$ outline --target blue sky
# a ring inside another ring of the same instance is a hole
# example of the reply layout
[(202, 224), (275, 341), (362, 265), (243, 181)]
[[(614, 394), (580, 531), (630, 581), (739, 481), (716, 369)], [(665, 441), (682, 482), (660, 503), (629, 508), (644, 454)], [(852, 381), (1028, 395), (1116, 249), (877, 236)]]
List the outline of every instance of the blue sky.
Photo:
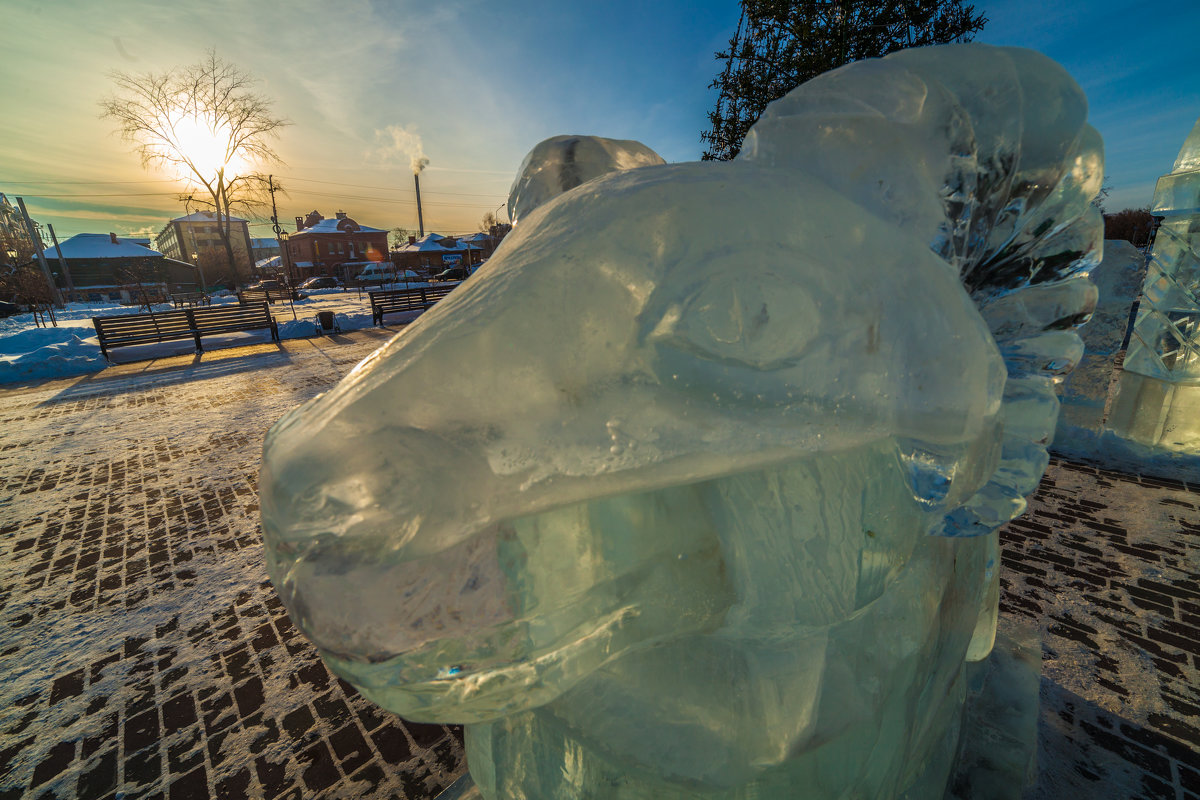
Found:
[[(280, 115), (292, 121), (277, 144), (286, 164), (272, 168), (290, 190), (279, 206), (284, 221), (316, 208), (329, 217), (339, 208), (375, 227), (417, 227), (408, 157), (395, 143), (417, 136), (430, 165), (421, 178), (427, 228), (446, 233), (474, 230), (483, 214), (503, 204), (515, 170), (528, 149), (545, 137), (562, 133), (585, 133), (641, 140), (671, 161), (695, 160), (713, 93), (706, 87), (720, 67), (712, 53), (723, 46), (736, 24), (739, 5), (731, 0), (583, 3), (380, 0), (256, 2), (217, 0), (183, 6), (147, 0), (46, 0), (37, 4), (0, 0), (6, 22), (0, 34), (0, 192), (24, 197), (36, 219), (54, 224), (61, 239), (79, 232), (151, 233), (182, 212), (177, 185), (161, 172), (147, 172), (98, 112), (97, 101), (111, 90), (110, 71), (158, 71), (199, 59), (209, 47), (256, 75)], [(977, 41), (1037, 48), (1064, 64), (1089, 94), (1092, 121), (1106, 138), (1110, 209), (1148, 205), (1156, 178), (1167, 171), (1200, 112), (1200, 63), (1195, 59), (1200, 3), (1167, 0), (1157, 5), (1102, 0), (1058, 2), (1007, 1), (976, 4), (991, 20)], [(253, 233), (268, 236), (269, 226), (258, 224)]]

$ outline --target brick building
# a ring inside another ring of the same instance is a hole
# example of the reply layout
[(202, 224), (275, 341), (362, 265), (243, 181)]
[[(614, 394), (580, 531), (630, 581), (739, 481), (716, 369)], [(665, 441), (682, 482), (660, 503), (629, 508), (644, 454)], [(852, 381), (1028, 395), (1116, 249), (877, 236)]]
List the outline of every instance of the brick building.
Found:
[(419, 273), (434, 274), (450, 267), (479, 264), (485, 256), (484, 247), (468, 240), (472, 237), (449, 237), (430, 232), (420, 239), (410, 235), (408, 243), (391, 252), (391, 258), (398, 268), (412, 270)]
[(298, 280), (319, 276), (346, 277), (340, 274), (341, 265), (348, 262), (385, 261), (388, 255), (387, 230), (361, 225), (340, 210), (333, 219), (326, 219), (316, 210), (304, 217), (296, 217), (297, 232), (290, 234), (286, 241), (289, 261)]
[[(182, 217), (172, 219), (155, 238), (155, 249), (168, 258), (200, 266), (204, 271), (209, 283), (233, 278), (227, 274), (227, 255), (224, 244), (219, 232), (217, 216), (211, 212), (201, 211)], [(247, 220), (229, 216), (230, 239), (239, 279), (244, 280), (250, 276), (253, 263), (253, 249)]]

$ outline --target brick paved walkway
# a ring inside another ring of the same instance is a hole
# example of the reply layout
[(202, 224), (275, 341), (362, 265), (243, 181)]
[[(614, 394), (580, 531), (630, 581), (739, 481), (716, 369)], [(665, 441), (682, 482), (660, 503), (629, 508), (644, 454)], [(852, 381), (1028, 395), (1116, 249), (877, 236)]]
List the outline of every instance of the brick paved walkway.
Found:
[(1002, 531), (1002, 614), (1035, 619), (1044, 631), (1039, 754), (1039, 782), (1033, 795), (1042, 800), (1066, 798), (1197, 800), (1200, 796), (1200, 500), (1200, 486), (1124, 475), (1061, 461), (1052, 464), (1026, 514)]
[(431, 797), (463, 770), (458, 732), (439, 725), (412, 725), (376, 708), (328, 673), (311, 646), (294, 630), (264, 574), (255, 485), (264, 430), (288, 408), (326, 388), (383, 341), (380, 331), (345, 337), (218, 351), (196, 363), (189, 357), (116, 367), (90, 378), (0, 393), (0, 675), (0, 797), (58, 798)]
[[(123, 366), (84, 378), (0, 391), (0, 714), (0, 798), (431, 797), (462, 772), (462, 743), (454, 728), (407, 723), (372, 706), (329, 673), (289, 622), (263, 572), (255, 484), (263, 433), (285, 410), (327, 388), (391, 334), (373, 329), (333, 339), (303, 340)], [(1003, 614), (1033, 619), (1044, 629), (1043, 711), (1036, 798), (1200, 798), (1200, 591), (1199, 494), (1191, 487), (1122, 476), (1055, 462), (1027, 516), (1004, 532)]]

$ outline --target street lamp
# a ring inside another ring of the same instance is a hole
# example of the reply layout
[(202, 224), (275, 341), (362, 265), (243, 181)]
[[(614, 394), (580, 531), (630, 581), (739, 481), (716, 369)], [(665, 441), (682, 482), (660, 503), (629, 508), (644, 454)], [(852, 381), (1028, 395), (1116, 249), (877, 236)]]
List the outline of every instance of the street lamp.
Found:
[(289, 245), (290, 235), (288, 231), (282, 230), (277, 226), (276, 229), (281, 251), (282, 261), (286, 272), (289, 277), (289, 281), (292, 286), (296, 285), (298, 281), (298, 277), (294, 271), (290, 256), (290, 249)]
[(197, 271), (199, 277), (201, 292), (207, 294), (206, 282), (203, 273), (203, 269), (199, 262), (199, 256), (197, 252), (192, 252), (191, 256)]

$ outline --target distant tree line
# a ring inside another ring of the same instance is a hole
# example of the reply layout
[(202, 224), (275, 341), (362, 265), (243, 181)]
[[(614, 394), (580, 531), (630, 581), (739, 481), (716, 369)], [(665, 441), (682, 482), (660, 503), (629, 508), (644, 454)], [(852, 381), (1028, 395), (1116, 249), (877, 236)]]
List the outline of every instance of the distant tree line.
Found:
[(1125, 240), (1137, 247), (1144, 247), (1150, 243), (1155, 226), (1155, 221), (1147, 207), (1138, 209), (1126, 209), (1110, 214), (1104, 214), (1104, 239), (1117, 240)]

